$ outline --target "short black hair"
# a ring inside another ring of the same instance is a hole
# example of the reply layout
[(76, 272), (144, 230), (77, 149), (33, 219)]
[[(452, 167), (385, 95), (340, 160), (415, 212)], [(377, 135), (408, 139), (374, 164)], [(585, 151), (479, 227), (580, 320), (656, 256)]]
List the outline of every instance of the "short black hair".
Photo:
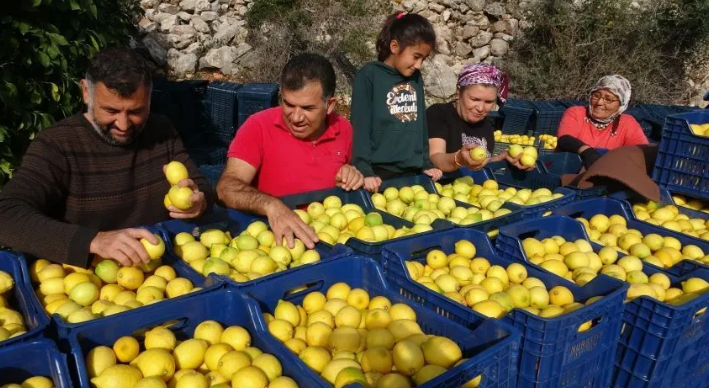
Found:
[(379, 61), (384, 62), (391, 54), (390, 45), (393, 40), (397, 41), (402, 50), (408, 47), (422, 43), (429, 44), (435, 53), (437, 48), (436, 43), (436, 34), (434, 29), (430, 22), (424, 17), (418, 14), (412, 13), (397, 13), (389, 16), (386, 20), (378, 36), (376, 43), (376, 49)]
[(283, 69), (281, 76), (281, 89), (296, 91), (303, 88), (307, 82), (316, 81), (320, 82), (323, 92), (323, 102), (334, 96), (336, 87), (336, 77), (334, 69), (331, 63), (328, 59), (321, 55), (313, 53), (301, 53), (291, 58)]
[(109, 48), (98, 52), (94, 55), (89, 64), (86, 74), (86, 78), (90, 83), (94, 85), (100, 82), (104, 83), (107, 88), (116, 92), (122, 97), (127, 97), (133, 94), (141, 84), (151, 89), (152, 83), (152, 77), (146, 62), (140, 54), (133, 50), (128, 48)]

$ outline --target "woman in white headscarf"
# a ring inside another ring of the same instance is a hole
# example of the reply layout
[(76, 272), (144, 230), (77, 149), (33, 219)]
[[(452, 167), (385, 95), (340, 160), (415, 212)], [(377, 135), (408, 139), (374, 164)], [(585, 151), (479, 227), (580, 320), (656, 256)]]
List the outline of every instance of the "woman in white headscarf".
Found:
[(563, 115), (558, 131), (557, 152), (573, 152), (579, 154), (587, 168), (600, 157), (600, 153), (594, 150), (598, 148), (609, 150), (624, 146), (643, 145), (649, 143), (639, 124), (632, 116), (623, 113), (628, 107), (631, 95), (631, 85), (627, 79), (619, 75), (610, 75), (601, 78), (591, 91), (588, 107), (578, 106), (568, 108)]

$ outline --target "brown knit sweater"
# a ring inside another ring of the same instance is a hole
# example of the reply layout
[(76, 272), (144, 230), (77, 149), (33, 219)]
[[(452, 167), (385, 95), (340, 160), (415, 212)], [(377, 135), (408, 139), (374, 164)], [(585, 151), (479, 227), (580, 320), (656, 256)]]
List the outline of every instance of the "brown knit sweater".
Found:
[(111, 145), (104, 141), (81, 113), (60, 121), (36, 136), (24, 157), (21, 166), (0, 193), (0, 244), (52, 261), (86, 267), (90, 264), (89, 245), (98, 232), (158, 223), (170, 217), (162, 202), (170, 186), (163, 173), (163, 166), (173, 160), (184, 162), (190, 176), (205, 194), (210, 209), (214, 199), (213, 189), (189, 158), (178, 135), (169, 120), (152, 114), (142, 132), (132, 145), (125, 147)]

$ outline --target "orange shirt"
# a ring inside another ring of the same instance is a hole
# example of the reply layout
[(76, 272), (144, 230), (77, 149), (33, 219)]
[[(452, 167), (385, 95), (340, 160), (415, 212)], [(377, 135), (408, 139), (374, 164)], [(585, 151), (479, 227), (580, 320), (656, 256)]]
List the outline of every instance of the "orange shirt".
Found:
[(624, 146), (639, 145), (648, 144), (648, 141), (639, 124), (632, 116), (625, 114), (621, 114), (617, 129), (615, 135), (611, 135), (613, 124), (608, 125), (605, 129), (601, 130), (597, 128), (590, 122), (586, 120), (587, 107), (583, 106), (575, 106), (567, 109), (562, 117), (557, 135), (558, 137), (569, 135), (583, 142), (590, 147), (597, 148), (612, 149)]

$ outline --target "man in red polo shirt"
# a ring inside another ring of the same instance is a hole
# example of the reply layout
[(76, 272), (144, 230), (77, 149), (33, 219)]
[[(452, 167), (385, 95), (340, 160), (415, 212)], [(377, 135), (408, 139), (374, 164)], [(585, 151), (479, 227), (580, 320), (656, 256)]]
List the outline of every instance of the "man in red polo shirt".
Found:
[(286, 65), (281, 76), (282, 101), (280, 106), (262, 111), (253, 115), (241, 126), (228, 151), (228, 162), (217, 186), (218, 198), (228, 207), (266, 215), (278, 242), (285, 237), (289, 246), (293, 246), (293, 236), (301, 239), (311, 249), (318, 240), (315, 232), (298, 217), (295, 213), (276, 197), (338, 186), (346, 190), (355, 190), (363, 185), (363, 175), (351, 164), (352, 127), (348, 121), (334, 112), (335, 72), (329, 61), (320, 55), (305, 53), (292, 58)]

